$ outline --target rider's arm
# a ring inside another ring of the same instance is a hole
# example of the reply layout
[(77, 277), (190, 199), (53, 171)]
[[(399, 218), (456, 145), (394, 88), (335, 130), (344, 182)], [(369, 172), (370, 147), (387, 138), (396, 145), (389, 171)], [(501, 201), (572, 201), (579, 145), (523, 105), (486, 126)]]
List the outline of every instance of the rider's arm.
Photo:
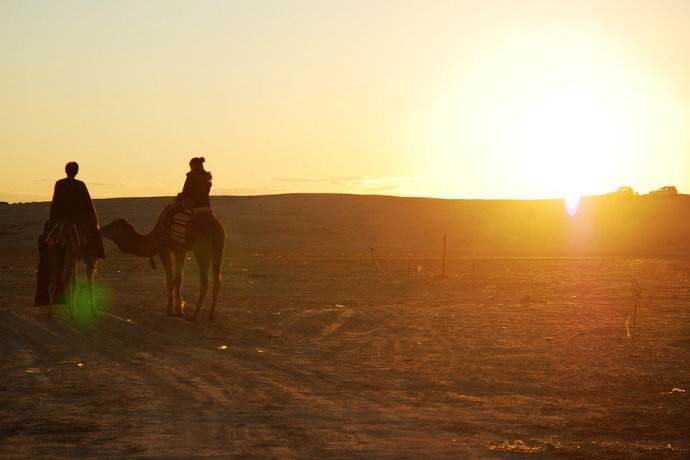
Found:
[(55, 218), (57, 210), (56, 198), (58, 197), (58, 182), (56, 182), (54, 188), (53, 196), (52, 196), (50, 212), (49, 216), (49, 220), (53, 220)]
[(98, 217), (91, 197), (90, 196), (88, 189), (84, 183), (82, 183), (83, 191), (82, 192), (86, 202), (86, 206), (85, 207), (87, 211), (89, 221), (94, 225), (98, 226)]

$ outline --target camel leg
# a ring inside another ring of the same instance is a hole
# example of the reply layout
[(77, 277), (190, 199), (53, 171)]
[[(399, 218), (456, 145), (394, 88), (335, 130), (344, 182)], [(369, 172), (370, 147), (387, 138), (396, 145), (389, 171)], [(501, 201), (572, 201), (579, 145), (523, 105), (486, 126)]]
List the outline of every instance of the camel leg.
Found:
[(214, 319), (214, 312), (217, 301), (219, 295), (220, 285), (220, 279), (218, 278), (219, 279), (214, 279), (214, 281), (212, 293), (212, 302), (208, 317), (209, 321)]
[(77, 273), (78, 267), (76, 259), (66, 260), (65, 275), (65, 283), (68, 287), (68, 296), (67, 301), (70, 308), (70, 317), (74, 318), (78, 302), (77, 303), (78, 291), (78, 280)]
[(66, 284), (67, 288), (67, 304), (69, 308), (70, 319), (74, 319), (76, 310), (76, 305), (77, 289), (74, 284), (73, 280), (69, 280)]
[(200, 282), (200, 287), (199, 296), (195, 310), (192, 316), (188, 318), (191, 321), (195, 321), (200, 310), (203, 304), (208, 288), (208, 278), (209, 260), (207, 255), (202, 253), (202, 251), (197, 251), (195, 254), (197, 262), (199, 268)]
[(166, 252), (162, 252), (159, 256), (165, 272), (166, 280), (167, 302), (167, 315), (172, 317), (173, 313), (173, 308), (174, 298), (173, 293), (174, 289), (173, 280), (174, 282), (173, 271), (173, 264), (170, 253)]
[(66, 266), (62, 272), (60, 278), (62, 286), (65, 302), (64, 304), (67, 309), (69, 313), (70, 318), (73, 319), (74, 315), (74, 309), (72, 303), (74, 295), (72, 291), (71, 280), (68, 276), (68, 271)]
[(48, 290), (49, 303), (48, 308), (48, 316), (51, 317), (53, 316), (53, 311), (54, 301), (56, 289), (56, 284), (55, 282), (52, 278), (49, 283)]
[(212, 297), (212, 301), (210, 311), (208, 317), (209, 320), (213, 320), (214, 316), (214, 312), (218, 297), (220, 289), (221, 277), (221, 272), (222, 254), (219, 255), (215, 254), (213, 261), (213, 280)]
[(174, 252), (174, 280), (175, 316), (179, 317), (183, 316), (183, 302), (181, 294), (181, 288), (186, 255), (185, 252)]
[(91, 316), (95, 317), (96, 312), (95, 309), (93, 288), (93, 284), (94, 274), (96, 266), (96, 260), (86, 260), (86, 287), (88, 291), (88, 297), (90, 309)]
[(49, 272), (48, 295), (48, 302), (49, 300), (48, 313), (49, 317), (53, 317), (53, 309), (56, 295), (57, 291), (57, 286), (58, 280), (56, 254), (52, 252), (49, 256)]

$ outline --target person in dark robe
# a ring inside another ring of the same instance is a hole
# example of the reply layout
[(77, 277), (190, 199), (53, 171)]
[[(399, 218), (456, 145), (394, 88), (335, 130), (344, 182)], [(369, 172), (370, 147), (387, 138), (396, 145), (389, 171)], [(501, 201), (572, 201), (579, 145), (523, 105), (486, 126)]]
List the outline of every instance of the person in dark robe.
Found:
[(68, 162), (65, 168), (67, 177), (56, 182), (50, 211), (49, 224), (53, 224), (59, 220), (65, 219), (76, 224), (86, 237), (84, 256), (93, 260), (105, 258), (103, 243), (99, 231), (98, 217), (87, 187), (85, 183), (75, 178), (79, 169), (77, 162)]
[(99, 259), (105, 259), (103, 243), (99, 231), (98, 216), (85, 183), (75, 178), (79, 169), (77, 162), (68, 162), (65, 168), (67, 177), (56, 182), (50, 210), (49, 218), (44, 227), (44, 234), (40, 235), (38, 240), (39, 258), (39, 265), (37, 273), (37, 286), (34, 305), (46, 305), (48, 301), (48, 286), (49, 272), (45, 242), (45, 236), (58, 221), (65, 220), (76, 224), (83, 239), (83, 257), (93, 264)]
[(210, 207), (210, 200), (209, 196), (212, 183), (212, 174), (204, 169), (205, 157), (194, 157), (189, 161), (190, 171), (187, 173), (182, 192), (178, 196), (178, 201), (181, 202), (184, 209), (195, 208), (206, 208)]

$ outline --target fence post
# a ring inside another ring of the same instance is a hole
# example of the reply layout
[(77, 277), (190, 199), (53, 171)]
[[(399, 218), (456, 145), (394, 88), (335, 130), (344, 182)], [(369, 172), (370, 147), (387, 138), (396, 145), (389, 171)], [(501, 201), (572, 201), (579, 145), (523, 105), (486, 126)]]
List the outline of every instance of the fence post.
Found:
[(442, 264), (442, 278), (446, 278), (446, 258), (447, 240), (447, 236), (445, 233), (443, 236), (443, 243)]

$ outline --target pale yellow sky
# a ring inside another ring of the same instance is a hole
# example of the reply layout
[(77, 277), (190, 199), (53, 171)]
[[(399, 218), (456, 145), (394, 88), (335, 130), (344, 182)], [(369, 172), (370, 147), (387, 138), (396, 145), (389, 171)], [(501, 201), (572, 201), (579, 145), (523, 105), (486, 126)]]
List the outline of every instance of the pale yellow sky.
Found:
[(323, 1), (55, 1), (0, 0), (0, 200), (46, 200), (67, 161), (76, 160), (82, 165), (80, 175), (95, 197), (173, 195), (181, 188), (189, 157), (203, 154), (214, 177), (214, 194), (252, 194), (294, 192), (343, 192), (478, 198), (531, 198), (605, 192), (627, 184), (643, 192), (669, 183), (690, 191), (690, 1), (624, 1)]

